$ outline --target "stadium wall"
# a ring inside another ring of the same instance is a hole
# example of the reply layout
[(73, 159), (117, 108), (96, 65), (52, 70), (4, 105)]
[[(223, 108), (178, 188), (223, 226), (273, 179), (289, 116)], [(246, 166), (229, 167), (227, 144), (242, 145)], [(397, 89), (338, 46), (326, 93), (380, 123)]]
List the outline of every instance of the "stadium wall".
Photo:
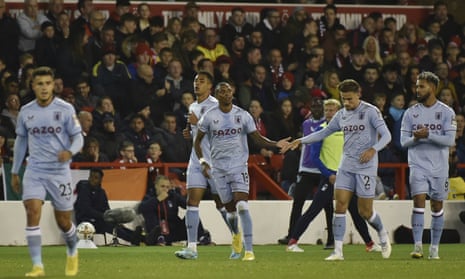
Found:
[[(292, 201), (250, 201), (250, 209), (253, 221), (254, 239), (254, 244), (276, 244), (277, 240), (287, 234), (287, 230)], [(3, 223), (0, 235), (0, 245), (11, 245), (15, 246), (26, 245), (24, 230), (26, 220), (22, 202), (17, 201), (0, 202), (0, 219)], [(392, 239), (394, 230), (401, 225), (410, 226), (410, 214), (412, 206), (412, 201), (375, 201), (375, 209), (380, 213)], [(213, 241), (219, 244), (230, 244), (230, 238), (229, 233), (214, 205), (213, 201), (202, 201), (200, 211), (201, 219), (205, 226), (211, 233)], [(42, 239), (43, 245), (51, 245), (64, 244), (54, 219), (53, 210), (49, 201), (44, 203), (41, 223)], [(461, 223), (458, 216), (459, 212), (465, 209), (463, 201), (445, 201), (445, 229), (455, 229), (460, 233), (461, 243), (465, 243), (465, 224)], [(316, 244), (319, 239), (326, 242), (326, 235), (324, 213), (320, 213), (300, 240), (301, 243)], [(347, 232), (345, 238), (345, 243), (363, 243), (353, 225), (350, 217), (347, 217)], [(119, 201), (111, 201), (109, 205), (113, 208), (128, 206), (134, 206), (137, 202)], [(428, 227), (432, 219), (428, 208), (425, 215), (425, 223)], [(378, 239), (374, 229), (370, 228), (373, 239)], [(102, 244), (103, 237), (96, 237), (97, 244)], [(311, 204), (307, 201), (305, 208)]]

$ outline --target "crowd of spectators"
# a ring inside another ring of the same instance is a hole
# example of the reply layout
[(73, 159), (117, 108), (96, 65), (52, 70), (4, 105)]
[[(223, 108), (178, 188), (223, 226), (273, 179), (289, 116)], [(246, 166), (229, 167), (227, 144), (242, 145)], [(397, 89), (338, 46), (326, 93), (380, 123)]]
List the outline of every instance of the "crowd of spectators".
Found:
[[(336, 5), (332, 4), (325, 5), (322, 18), (315, 18), (303, 7), (296, 7), (287, 21), (283, 22), (279, 10), (265, 7), (261, 12), (261, 21), (254, 26), (246, 21), (245, 12), (241, 7), (234, 7), (227, 22), (220, 29), (208, 28), (198, 18), (200, 6), (194, 2), (186, 3), (182, 18), (171, 17), (165, 27), (163, 17), (151, 15), (152, 6), (145, 3), (138, 4), (136, 13), (132, 13), (130, 0), (116, 0), (115, 9), (108, 17), (94, 6), (92, 0), (78, 0), (77, 6), (80, 16), (73, 20), (64, 9), (63, 0), (50, 0), (46, 12), (39, 11), (37, 0), (25, 0), (23, 9), (17, 17), (9, 16), (6, 0), (0, 0), (0, 74), (1, 134), (14, 139), (16, 117), (21, 106), (33, 99), (30, 84), (32, 69), (37, 66), (49, 66), (56, 70), (55, 95), (73, 104), (79, 116), (86, 142), (82, 153), (75, 156), (74, 161), (109, 162), (150, 162), (152, 143), (163, 151), (159, 156), (162, 162), (187, 162), (192, 140), (184, 139), (180, 131), (185, 128), (189, 105), (195, 100), (193, 77), (200, 71), (211, 72), (216, 82), (228, 81), (235, 89), (235, 103), (253, 114), (259, 132), (273, 140), (301, 135), (301, 123), (311, 115), (311, 103), (314, 98), (338, 98), (337, 85), (342, 79), (353, 78), (363, 86), (362, 99), (379, 107), (393, 135), (393, 141), (385, 150), (381, 160), (396, 162), (406, 162), (406, 151), (401, 148), (399, 140), (400, 121), (406, 108), (416, 102), (415, 84), (417, 75), (422, 71), (433, 71), (440, 77), (439, 99), (452, 107), (460, 117), (465, 104), (465, 28), (449, 15), (445, 1), (436, 1), (431, 15), (419, 25), (407, 21), (399, 30), (393, 17), (384, 17), (376, 8), (364, 18), (358, 28), (349, 30), (339, 22)], [(462, 124), (457, 134), (457, 154), (459, 162), (465, 162), (465, 141)], [(278, 151), (252, 147), (250, 151), (269, 157)], [(389, 171), (384, 171), (381, 178), (393, 176)]]

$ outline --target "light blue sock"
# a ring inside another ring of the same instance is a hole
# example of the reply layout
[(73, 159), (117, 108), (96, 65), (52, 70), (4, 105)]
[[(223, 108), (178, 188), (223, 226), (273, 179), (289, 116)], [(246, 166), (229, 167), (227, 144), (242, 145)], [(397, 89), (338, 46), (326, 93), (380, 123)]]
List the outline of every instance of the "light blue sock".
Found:
[(78, 241), (75, 224), (73, 222), (72, 225), (68, 232), (63, 232), (62, 235), (67, 247), (67, 254), (68, 256), (72, 256), (76, 255), (77, 251), (77, 243)]
[(236, 204), (236, 208), (239, 216), (242, 228), (244, 246), (246, 251), (251, 251), (253, 250), (252, 246), (253, 244), (252, 221), (248, 207), (248, 203), (245, 201), (241, 200)]
[(422, 244), (422, 238), (424, 227), (424, 213), (425, 209), (423, 208), (413, 208), (411, 219), (412, 230), (413, 236), (414, 244)]
[(369, 223), (378, 233), (379, 238), (381, 243), (386, 243), (387, 241), (387, 234), (386, 230), (385, 230), (380, 217), (377, 213), (378, 212), (373, 211), (373, 213), (369, 220), (368, 221)]
[(342, 254), (343, 250), (342, 248), (343, 244), (343, 241), (346, 229), (346, 215), (344, 214), (340, 214), (336, 213), (335, 215), (334, 213), (333, 224), (333, 231), (335, 243), (335, 251), (341, 254)]
[(439, 246), (440, 241), (443, 230), (444, 222), (444, 212), (442, 208), (439, 212), (432, 212), (431, 233), (431, 245)]
[(35, 226), (37, 227), (26, 227), (26, 237), (28, 245), (30, 255), (32, 262), (32, 264), (38, 266), (43, 267), (41, 249), (41, 231), (39, 226)]
[(228, 213), (225, 208), (226, 207), (221, 207), (223, 208), (217, 209), (220, 213), (223, 219), (231, 233), (234, 233), (232, 225), (230, 222), (231, 222), (227, 215)]
[(188, 246), (188, 247), (193, 249), (196, 250), (196, 245), (198, 237), (199, 215), (199, 207), (187, 206), (187, 209), (185, 217), (185, 221), (187, 230)]
[(234, 212), (228, 212), (227, 215), (228, 224), (230, 227), (230, 229), (233, 234), (237, 234), (239, 232), (238, 229), (238, 216), (236, 211)]

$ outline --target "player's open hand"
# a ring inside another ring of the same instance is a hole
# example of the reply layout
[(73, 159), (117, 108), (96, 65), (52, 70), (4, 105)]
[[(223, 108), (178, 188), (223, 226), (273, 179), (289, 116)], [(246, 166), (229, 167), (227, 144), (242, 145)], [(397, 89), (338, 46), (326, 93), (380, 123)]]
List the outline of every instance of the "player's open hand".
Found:
[(376, 154), (376, 150), (373, 148), (369, 148), (361, 154), (360, 159), (360, 163), (364, 164), (365, 163), (369, 162), (373, 157)]
[(12, 174), (11, 177), (11, 183), (12, 189), (16, 194), (20, 194), (21, 190), (20, 183), (20, 178), (18, 174)]
[(297, 139), (289, 143), (281, 148), (280, 153), (283, 154), (285, 153), (289, 150), (294, 150), (300, 146), (301, 142), (299, 139)]

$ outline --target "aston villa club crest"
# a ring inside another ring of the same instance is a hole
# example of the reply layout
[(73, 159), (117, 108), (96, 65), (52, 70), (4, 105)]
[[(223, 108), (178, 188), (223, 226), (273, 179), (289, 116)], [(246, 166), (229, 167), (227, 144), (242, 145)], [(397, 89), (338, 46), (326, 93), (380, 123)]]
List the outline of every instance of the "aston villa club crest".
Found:
[(441, 120), (442, 116), (442, 112), (436, 112), (435, 115), (435, 119), (437, 120)]
[(201, 116), (205, 111), (207, 109), (203, 106), (202, 105), (200, 112)]
[(359, 112), (359, 120), (363, 120), (365, 115), (365, 114), (364, 110), (363, 112)]
[(61, 112), (57, 111), (55, 111), (54, 114), (54, 120), (56, 121), (60, 121), (62, 117), (61, 116)]
[(240, 124), (241, 122), (241, 116), (240, 115), (236, 115), (235, 118), (235, 123)]

